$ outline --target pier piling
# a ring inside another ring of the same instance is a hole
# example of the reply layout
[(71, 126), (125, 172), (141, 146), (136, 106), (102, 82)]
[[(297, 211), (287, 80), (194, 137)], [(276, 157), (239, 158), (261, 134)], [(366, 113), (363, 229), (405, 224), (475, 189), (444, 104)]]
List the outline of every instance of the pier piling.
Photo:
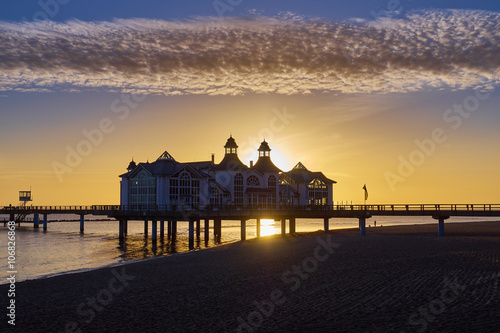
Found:
[(157, 239), (157, 222), (154, 218), (152, 221), (152, 242), (155, 243), (156, 243)]
[(122, 241), (123, 241), (124, 237), (124, 229), (125, 221), (123, 220), (119, 220), (119, 240)]
[(241, 239), (242, 241), (246, 240), (246, 219), (241, 219)]
[(204, 236), (205, 244), (207, 245), (209, 241), (209, 219), (205, 219), (204, 222)]
[(359, 217), (359, 227), (361, 236), (365, 236), (366, 234), (366, 218), (364, 217)]
[(84, 232), (84, 214), (81, 214), (80, 217), (80, 233), (83, 234)]
[(168, 220), (167, 223), (167, 238), (170, 239), (171, 239), (172, 235), (172, 226), (173, 222), (172, 220)]
[(292, 236), (293, 235), (296, 233), (296, 221), (295, 217), (293, 217), (289, 219), (289, 232)]
[(177, 220), (172, 220), (171, 223), (172, 221), (171, 234), (171, 239), (174, 240), (176, 239), (177, 231)]
[(190, 219), (189, 222), (189, 248), (190, 250), (194, 249), (194, 220)]
[(324, 218), (324, 229), (325, 233), (329, 233), (329, 218)]
[(444, 237), (444, 220), (448, 219), (450, 217), (448, 216), (433, 216), (433, 218), (438, 220), (438, 236), (440, 237)]
[(146, 218), (144, 221), (144, 236), (147, 237), (148, 235), (148, 221)]
[(39, 215), (40, 214), (36, 213), (34, 215), (34, 228), (38, 229), (39, 227)]
[(256, 223), (256, 236), (257, 238), (260, 237), (261, 231), (261, 222), (260, 218), (257, 218)]
[(11, 212), (9, 219), (9, 221), (15, 221), (15, 214), (12, 214)]
[(200, 219), (196, 219), (196, 239), (199, 243), (200, 239)]
[(43, 231), (47, 231), (47, 226), (48, 220), (47, 222), (48, 214), (43, 214)]
[(286, 236), (286, 219), (282, 218), (284, 219), (281, 219), (281, 236), (284, 237)]

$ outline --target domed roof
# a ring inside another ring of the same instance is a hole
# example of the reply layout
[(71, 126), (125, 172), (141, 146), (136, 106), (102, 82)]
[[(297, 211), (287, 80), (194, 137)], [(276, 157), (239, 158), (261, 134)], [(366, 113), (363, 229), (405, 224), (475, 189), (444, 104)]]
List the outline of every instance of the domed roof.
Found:
[(271, 150), (267, 142), (264, 140), (261, 144), (258, 150), (259, 151), (271, 151)]
[(130, 162), (128, 168), (127, 166), (127, 170), (131, 170), (135, 169), (137, 165), (136, 164), (132, 158), (132, 161)]
[(232, 138), (232, 134), (228, 139), (224, 147), (225, 148), (238, 148), (238, 146), (235, 141), (233, 137)]

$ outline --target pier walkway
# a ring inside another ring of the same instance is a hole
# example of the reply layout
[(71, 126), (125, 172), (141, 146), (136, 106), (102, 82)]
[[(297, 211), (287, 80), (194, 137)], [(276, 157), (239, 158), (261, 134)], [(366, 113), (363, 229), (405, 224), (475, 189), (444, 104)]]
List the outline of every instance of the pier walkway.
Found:
[(214, 237), (220, 241), (222, 220), (237, 220), (241, 222), (241, 239), (245, 241), (246, 233), (246, 221), (250, 219), (257, 220), (257, 237), (260, 237), (260, 219), (272, 219), (281, 221), (282, 236), (286, 234), (286, 225), (288, 220), (290, 234), (294, 234), (296, 229), (296, 219), (323, 219), (325, 233), (330, 231), (330, 219), (341, 218), (358, 218), (361, 236), (366, 234), (366, 219), (376, 216), (427, 216), (438, 220), (438, 236), (444, 236), (444, 221), (452, 216), (489, 217), (500, 217), (500, 204), (374, 204), (370, 205), (353, 205), (289, 206), (282, 205), (270, 206), (209, 206), (203, 207), (181, 206), (136, 206), (104, 205), (78, 206), (7, 206), (0, 209), (0, 214), (9, 214), (10, 220), (20, 224), (25, 216), (33, 215), (33, 226), (37, 229), (41, 223), (47, 231), (48, 215), (53, 214), (80, 215), (80, 233), (84, 232), (84, 215), (106, 216), (115, 219), (119, 222), (118, 238), (123, 239), (127, 233), (128, 220), (144, 220), (144, 230), (146, 237), (148, 232), (148, 222), (152, 221), (152, 237), (155, 242), (157, 235), (157, 222), (160, 222), (160, 239), (164, 238), (164, 225), (167, 221), (168, 237), (176, 237), (177, 222), (185, 221), (189, 223), (189, 240), (190, 248), (194, 242), (195, 224), (197, 238), (200, 236), (200, 221), (204, 219), (205, 241), (208, 241), (209, 220), (213, 221)]

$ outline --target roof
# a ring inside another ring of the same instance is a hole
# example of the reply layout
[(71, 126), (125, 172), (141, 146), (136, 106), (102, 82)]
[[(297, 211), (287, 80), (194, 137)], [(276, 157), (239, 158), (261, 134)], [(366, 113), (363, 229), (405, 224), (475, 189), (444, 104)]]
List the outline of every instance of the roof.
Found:
[(248, 170), (248, 167), (242, 163), (236, 154), (226, 154), (223, 159), (219, 164), (214, 167), (214, 170), (219, 171), (223, 170), (230, 171), (244, 171)]
[(188, 167), (196, 173), (200, 177), (204, 177), (209, 176), (201, 169), (206, 169), (211, 166), (211, 162), (209, 161), (186, 163), (180, 163), (172, 159), (159, 159), (152, 163), (140, 163), (130, 172), (120, 175), (119, 177), (133, 178), (136, 174), (142, 170), (147, 170), (150, 174), (155, 176), (162, 175), (173, 175), (179, 172), (183, 169)]
[(321, 172), (313, 172), (308, 170), (303, 164), (299, 162), (292, 170), (282, 173), (298, 183), (309, 183), (315, 179), (321, 179), (324, 183), (329, 184), (334, 184), (337, 182), (328, 178)]
[(271, 150), (267, 142), (264, 140), (261, 144), (258, 150), (259, 151), (271, 151)]
[(258, 171), (261, 173), (278, 173), (282, 172), (279, 168), (274, 165), (269, 156), (260, 156), (257, 162), (251, 169), (254, 170)]
[(234, 139), (233, 137), (232, 139), (232, 134), (228, 139), (224, 147), (225, 148), (238, 148), (238, 147)]

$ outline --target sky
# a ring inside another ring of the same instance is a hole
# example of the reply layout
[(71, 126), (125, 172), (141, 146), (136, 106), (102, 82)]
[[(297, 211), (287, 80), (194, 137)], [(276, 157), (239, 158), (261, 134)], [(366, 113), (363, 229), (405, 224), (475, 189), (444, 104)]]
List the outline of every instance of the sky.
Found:
[(264, 138), (270, 143), (272, 161), (285, 172), (301, 161), (310, 171), (320, 171), (338, 183), (334, 186), (334, 201), (362, 203), (365, 183), (369, 192), (368, 203), (499, 203), (500, 173), (500, 2), (493, 1), (353, 0), (349, 1), (171, 0), (116, 1), (42, 0), (38, 1), (1, 1), (0, 11), (0, 205), (18, 204), (18, 191), (33, 189), (33, 205), (119, 204), (119, 178), (132, 158), (137, 162), (153, 161), (166, 150), (179, 162), (210, 160), (212, 152), (220, 162), (227, 137), (232, 134), (239, 146), (239, 156), (244, 163), (257, 160), (257, 149)]

